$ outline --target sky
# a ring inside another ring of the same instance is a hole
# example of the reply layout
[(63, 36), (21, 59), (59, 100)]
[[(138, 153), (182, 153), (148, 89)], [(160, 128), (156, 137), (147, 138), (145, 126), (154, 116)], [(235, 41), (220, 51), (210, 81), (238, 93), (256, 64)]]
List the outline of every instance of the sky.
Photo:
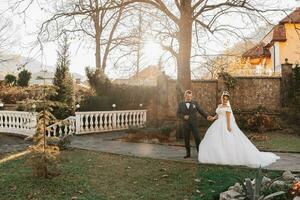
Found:
[[(9, 11), (4, 12), (4, 16), (11, 19), (13, 23), (12, 32), (13, 37), (16, 39), (16, 42), (10, 50), (10, 54), (20, 54), (26, 57), (34, 57), (45, 65), (55, 66), (57, 55), (56, 51), (57, 49), (57, 43), (49, 43), (44, 46), (43, 52), (43, 56), (41, 58), (39, 49), (32, 49), (32, 44), (36, 39), (36, 31), (38, 27), (37, 24), (42, 24), (40, 23), (48, 17), (48, 16), (44, 10), (41, 10), (39, 6), (33, 4), (26, 13), (26, 17), (12, 13)], [(71, 62), (70, 71), (85, 75), (85, 67), (89, 66), (92, 67), (95, 65), (94, 53), (94, 49), (88, 44), (83, 44), (79, 45), (80, 43), (74, 40), (71, 40), (70, 53)], [(145, 49), (144, 49), (146, 60), (146, 65), (157, 64), (159, 56), (162, 52), (158, 44), (153, 41), (148, 40), (145, 45)], [(300, 1), (294, 0), (284, 0), (281, 6), (286, 8), (299, 7), (300, 5)], [(110, 70), (106, 72), (110, 78), (121, 78), (124, 76), (124, 72), (116, 70)], [(213, 49), (216, 50), (216, 48), (221, 52), (224, 46), (218, 42), (211, 41)], [(6, 10), (8, 6), (8, 0), (0, 0), (0, 11)], [(276, 19), (276, 15), (274, 18)]]

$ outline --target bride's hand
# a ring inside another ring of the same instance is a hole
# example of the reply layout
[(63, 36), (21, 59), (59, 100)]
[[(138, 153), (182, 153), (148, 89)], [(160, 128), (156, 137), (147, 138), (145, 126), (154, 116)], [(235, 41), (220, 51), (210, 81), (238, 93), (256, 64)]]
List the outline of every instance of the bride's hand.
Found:
[(232, 129), (229, 127), (227, 129), (230, 133)]

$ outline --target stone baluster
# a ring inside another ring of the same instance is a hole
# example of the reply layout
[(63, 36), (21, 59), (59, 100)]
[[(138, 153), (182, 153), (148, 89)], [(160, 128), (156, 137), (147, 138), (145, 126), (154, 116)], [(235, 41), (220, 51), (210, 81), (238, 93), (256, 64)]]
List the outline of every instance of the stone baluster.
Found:
[(103, 128), (105, 130), (107, 130), (107, 114), (105, 113), (103, 117), (104, 117), (104, 121)]
[(129, 120), (128, 118), (128, 123), (126, 123), (126, 128), (132, 125), (132, 114), (130, 111), (127, 116), (128, 116)]
[(112, 114), (110, 113), (108, 113), (108, 129), (111, 130), (112, 128)]
[(0, 128), (3, 128), (3, 116), (0, 112)]
[(99, 123), (99, 129), (100, 131), (103, 130), (103, 114), (100, 114)]
[(116, 113), (113, 113), (112, 116), (112, 129), (116, 129), (117, 125), (117, 122)]
[(97, 113), (93, 116), (95, 116), (95, 122), (94, 127), (95, 125), (95, 131), (98, 131), (99, 129), (99, 114)]
[(80, 125), (81, 129), (80, 127), (80, 133), (84, 133), (85, 131), (85, 125), (86, 127), (85, 122), (85, 114), (81, 114), (80, 117)]
[(95, 126), (94, 122), (95, 116), (94, 114), (90, 114), (90, 129), (91, 131), (95, 131), (95, 127), (94, 124)]
[(118, 117), (120, 116), (119, 113), (115, 113), (116, 127), (118, 130), (120, 125), (119, 124), (119, 122), (120, 118)]

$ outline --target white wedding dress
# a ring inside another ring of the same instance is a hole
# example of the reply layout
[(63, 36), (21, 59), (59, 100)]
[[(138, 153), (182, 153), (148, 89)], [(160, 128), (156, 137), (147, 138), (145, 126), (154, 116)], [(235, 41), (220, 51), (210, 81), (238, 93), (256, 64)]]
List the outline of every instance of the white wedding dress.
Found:
[[(279, 157), (273, 153), (265, 152), (260, 152), (251, 142), (244, 134), (239, 128), (236, 123), (230, 106), (223, 106), (221, 103), (216, 110), (218, 118), (208, 129), (203, 140), (201, 142), (199, 146), (199, 150), (198, 159), (200, 163), (222, 164), (227, 165), (245, 165), (251, 167), (263, 167), (269, 165), (281, 157)], [(226, 117), (226, 112), (231, 112), (230, 122), (232, 131), (230, 132), (227, 130)]]

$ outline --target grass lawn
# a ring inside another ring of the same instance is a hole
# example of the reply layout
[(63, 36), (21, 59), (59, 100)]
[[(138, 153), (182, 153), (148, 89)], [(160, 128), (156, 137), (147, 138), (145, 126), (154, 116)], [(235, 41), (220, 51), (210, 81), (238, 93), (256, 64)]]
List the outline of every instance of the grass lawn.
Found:
[[(168, 161), (122, 156), (96, 152), (77, 150), (68, 150), (62, 152), (59, 168), (62, 175), (49, 179), (39, 179), (32, 176), (30, 170), (25, 164), (25, 159), (23, 158), (0, 165), (0, 200), (36, 199), (59, 200), (64, 199), (68, 200), (75, 196), (78, 199), (102, 200), (113, 199), (138, 199), (169, 200), (180, 199), (209, 200), (218, 199), (219, 193), (225, 190), (231, 185), (237, 181), (237, 178), (254, 177), (255, 174), (253, 169), (233, 167), (201, 165)], [(267, 171), (270, 177), (279, 176), (280, 172)], [(200, 182), (194, 180), (196, 179), (200, 180)]]
[(287, 134), (283, 132), (279, 131), (274, 131), (276, 132), (267, 132), (262, 135), (266, 135), (269, 139), (270, 140), (262, 141), (254, 141), (254, 144), (260, 149), (266, 150), (281, 151), (300, 152), (300, 137), (297, 135), (293, 134)]
[[(254, 135), (265, 137), (269, 138), (268, 139), (264, 141), (258, 141), (254, 140), (253, 142), (258, 148), (259, 149), (264, 151), (293, 152), (300, 152), (300, 136), (296, 134), (288, 134), (283, 131), (278, 130), (280, 131), (273, 131), (261, 133), (257, 133)], [(160, 142), (161, 143), (166, 143), (170, 145), (175, 145), (184, 146), (184, 139), (180, 139), (176, 141), (172, 141)], [(200, 135), (202, 139), (203, 138), (207, 128), (205, 128), (201, 127), (199, 133), (200, 131)], [(251, 135), (255, 134), (253, 132), (245, 131), (244, 133), (247, 135)], [(195, 146), (195, 145), (194, 141), (191, 141), (191, 146)], [(191, 135), (191, 140), (193, 140), (193, 138)], [(139, 133), (135, 135), (139, 136)], [(144, 143), (144, 140), (140, 141)], [(144, 139), (139, 137), (138, 137), (140, 139)], [(133, 142), (135, 142), (134, 139)]]

